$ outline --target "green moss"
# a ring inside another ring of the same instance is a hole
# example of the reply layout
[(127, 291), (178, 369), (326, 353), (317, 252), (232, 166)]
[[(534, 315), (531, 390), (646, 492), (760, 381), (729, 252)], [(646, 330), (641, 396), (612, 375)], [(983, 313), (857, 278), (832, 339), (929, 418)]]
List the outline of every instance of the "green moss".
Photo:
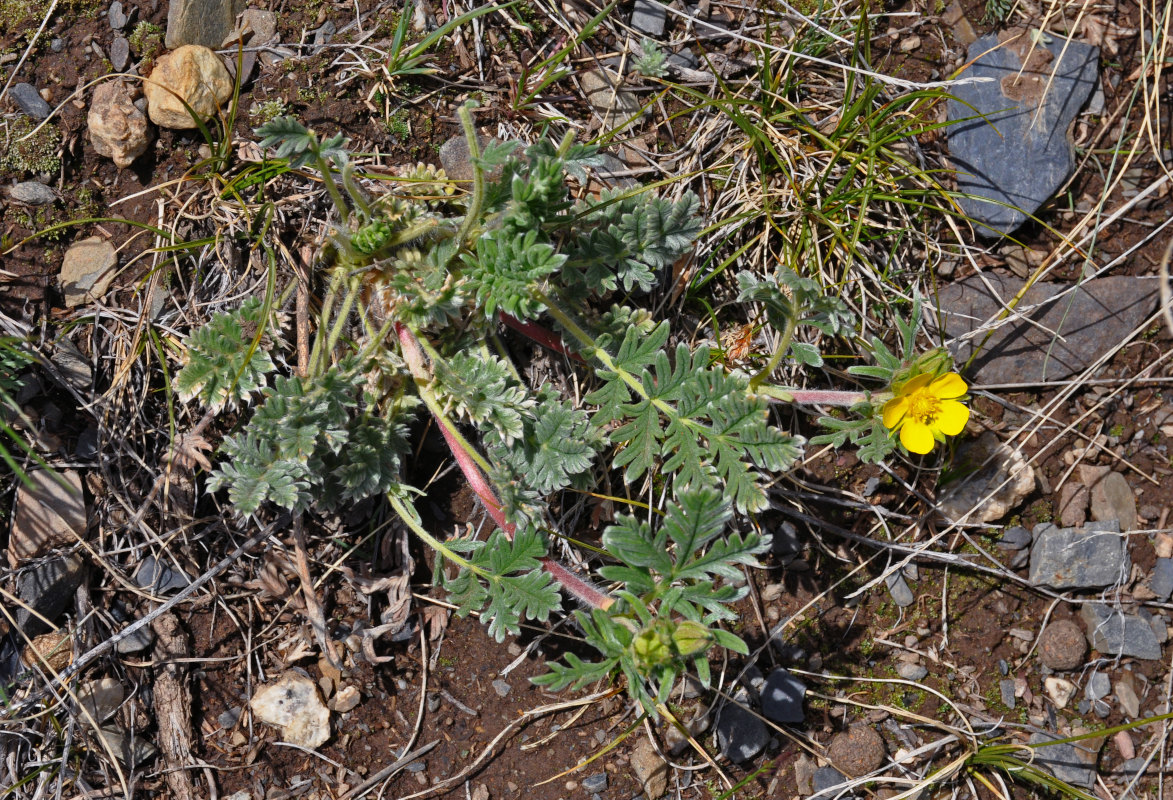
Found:
[(405, 142), (411, 137), (411, 127), (407, 114), (402, 111), (396, 111), (389, 117), (385, 121), (384, 125), (389, 134), (396, 138), (401, 142)]
[(7, 131), (0, 132), (0, 172), (13, 177), (22, 178), (27, 173), (55, 173), (60, 169), (61, 163), (59, 154), (60, 134), (55, 125), (47, 124), (29, 138), (24, 138), (37, 127), (31, 120), (21, 117), (9, 123)]
[(144, 20), (138, 23), (128, 38), (129, 44), (136, 54), (142, 59), (151, 60), (161, 52), (164, 32), (160, 26)]

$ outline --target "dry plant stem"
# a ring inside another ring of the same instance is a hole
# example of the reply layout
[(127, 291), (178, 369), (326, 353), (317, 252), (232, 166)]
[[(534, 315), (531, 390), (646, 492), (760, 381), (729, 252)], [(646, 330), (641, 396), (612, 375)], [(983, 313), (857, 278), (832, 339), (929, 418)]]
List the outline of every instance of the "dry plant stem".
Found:
[(313, 580), (310, 574), (304, 528), (304, 518), (299, 514), (293, 521), (293, 528), (297, 569), (308, 616), (320, 647), (334, 668), (341, 669), (342, 664), (334, 645), (329, 635), (322, 607), (316, 597)]
[(192, 753), (191, 719), (192, 699), (188, 681), (188, 669), (183, 662), (189, 655), (185, 635), (176, 616), (172, 612), (161, 616), (153, 626), (158, 635), (154, 651), (158, 666), (154, 686), (154, 701), (159, 729), (158, 743), (167, 767), (164, 776), (171, 797), (177, 800), (196, 800), (197, 794), (188, 770)]
[[(48, 684), (44, 689), (52, 690), (62, 686), (96, 660), (111, 650), (119, 643), (143, 628), (187, 599), (233, 564), (245, 553), (268, 538), (279, 525), (283, 527), (289, 523), (289, 517), (285, 515), (255, 534), (172, 598), (80, 656)], [(31, 704), (41, 701), (43, 693), (28, 697), (22, 704), (14, 704), (0, 710), (0, 719), (20, 717)]]
[[(517, 527), (506, 520), (500, 504), (478, 461), (484, 462), (479, 454), (474, 458), (471, 447), (455, 430), (441, 408), (428, 384), (430, 379), (422, 348), (411, 330), (401, 323), (396, 323), (396, 332), (400, 341), (405, 360), (414, 378), (421, 396), (434, 418), (466, 480), (496, 525), (512, 540)], [(555, 560), (547, 556), (540, 559), (542, 566), (563, 588), (585, 605), (592, 608), (607, 609), (613, 604), (614, 599), (587, 583)]]

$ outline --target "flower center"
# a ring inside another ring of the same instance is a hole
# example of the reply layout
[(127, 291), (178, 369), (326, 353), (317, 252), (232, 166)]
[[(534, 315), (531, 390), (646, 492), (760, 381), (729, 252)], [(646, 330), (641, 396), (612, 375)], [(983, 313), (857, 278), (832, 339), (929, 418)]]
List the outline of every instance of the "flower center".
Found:
[(932, 423), (938, 415), (940, 407), (940, 400), (929, 391), (922, 389), (913, 394), (910, 398), (908, 416), (917, 420), (927, 425)]

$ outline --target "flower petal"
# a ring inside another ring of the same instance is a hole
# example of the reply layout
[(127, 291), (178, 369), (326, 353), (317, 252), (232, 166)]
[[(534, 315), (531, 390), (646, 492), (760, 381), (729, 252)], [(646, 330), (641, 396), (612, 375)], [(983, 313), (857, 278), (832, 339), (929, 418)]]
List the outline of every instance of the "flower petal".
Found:
[(900, 431), (900, 441), (910, 453), (924, 454), (931, 452), (935, 442), (931, 429), (923, 423), (910, 418), (906, 420)]
[(916, 376), (902, 385), (898, 392), (899, 395), (906, 396), (911, 395), (929, 385), (933, 379), (932, 373), (923, 373)]
[(948, 436), (955, 436), (962, 432), (970, 416), (970, 408), (955, 400), (942, 400), (939, 406), (935, 426), (937, 430)]
[(891, 430), (896, 428), (897, 426), (907, 413), (909, 404), (908, 398), (904, 396), (898, 396), (889, 400), (884, 404), (883, 409), (882, 421), (885, 427)]
[(930, 387), (930, 392), (937, 397), (941, 399), (956, 399), (965, 395), (968, 389), (968, 387), (964, 380), (956, 373), (949, 372), (933, 381)]

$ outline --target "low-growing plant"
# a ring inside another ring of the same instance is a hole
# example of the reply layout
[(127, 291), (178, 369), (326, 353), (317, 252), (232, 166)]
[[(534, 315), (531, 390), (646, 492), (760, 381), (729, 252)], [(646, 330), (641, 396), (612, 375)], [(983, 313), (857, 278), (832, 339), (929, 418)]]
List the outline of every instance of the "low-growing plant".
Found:
[[(359, 187), (342, 134), (323, 140), (292, 118), (277, 118), (256, 132), (291, 169), (315, 168), (337, 210), (340, 220), (318, 264), (324, 286), (314, 340), (296, 374), (279, 376), (268, 352), (278, 345), (274, 292), (217, 317), (187, 338), (188, 361), (174, 382), (182, 398), (198, 398), (211, 409), (259, 401), (240, 430), (225, 439), (208, 488), (225, 491), (238, 512), (252, 516), (269, 503), (301, 514), (381, 494), (418, 537), (437, 552), (436, 576), (461, 615), (477, 612), (497, 641), (518, 632), (523, 619), (543, 621), (562, 607), (560, 588), (581, 604), (574, 616), (599, 659), (590, 663), (570, 654), (537, 681), (555, 688), (624, 675), (630, 692), (649, 712), (661, 707), (679, 674), (692, 669), (708, 684), (708, 651), (715, 646), (747, 653), (743, 640), (720, 627), (745, 591), (742, 571), (769, 547), (769, 537), (738, 529), (737, 516), (768, 507), (763, 471), (786, 471), (802, 452), (803, 440), (770, 424), (772, 398), (845, 405), (861, 402), (861, 393), (808, 393), (767, 386), (769, 367), (756, 377), (728, 371), (709, 349), (674, 340), (670, 326), (619, 300), (635, 291), (649, 291), (674, 262), (687, 253), (700, 229), (698, 199), (690, 193), (673, 202), (640, 189), (572, 199), (569, 181), (585, 184), (587, 169), (598, 162), (595, 148), (566, 139), (529, 145), (493, 142), (481, 151), (468, 106), (459, 109), (474, 170), (471, 193), (457, 197), (441, 172), (421, 166), (394, 191), (371, 197)], [(427, 530), (410, 500), (419, 490), (404, 482), (401, 469), (412, 421), (423, 408), (431, 416), (466, 481), (497, 528), (488, 537), (441, 540)], [(602, 536), (605, 590), (548, 555), (558, 532), (548, 502), (569, 490), (593, 491), (617, 470), (630, 491), (665, 498), (658, 509), (619, 517)], [(846, 334), (852, 320), (840, 301), (820, 295), (816, 285), (784, 271), (775, 282), (742, 277), (743, 298), (761, 304), (780, 330), (811, 324), (831, 336)], [(523, 380), (496, 335), (501, 324), (568, 358), (590, 390), (575, 399)], [(789, 354), (815, 365), (820, 355), (785, 336), (771, 363)], [(918, 363), (891, 370), (911, 377), (924, 371)]]

